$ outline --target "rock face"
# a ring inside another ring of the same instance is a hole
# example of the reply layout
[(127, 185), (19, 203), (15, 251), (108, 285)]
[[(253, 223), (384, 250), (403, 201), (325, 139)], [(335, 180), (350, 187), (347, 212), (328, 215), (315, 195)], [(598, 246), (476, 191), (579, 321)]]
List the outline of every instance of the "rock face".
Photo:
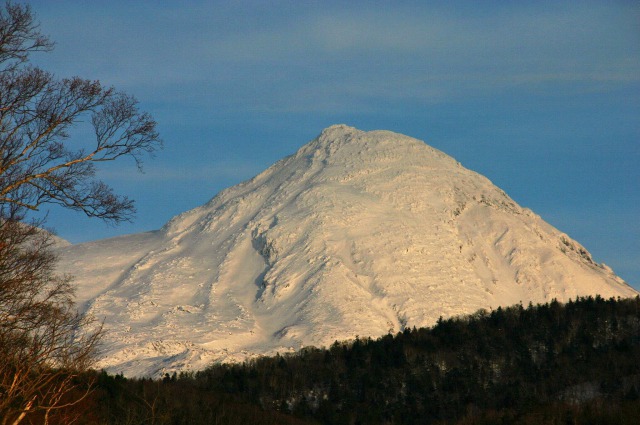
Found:
[(249, 181), (227, 189), (202, 206), (175, 217), (159, 231), (82, 244), (62, 249), (61, 270), (76, 275), (80, 307), (104, 321), (106, 330), (104, 356), (98, 366), (129, 375), (153, 375), (173, 370), (201, 368), (214, 361), (240, 360), (249, 356), (295, 350), (307, 345), (323, 346), (358, 335), (375, 337), (409, 327), (431, 326), (440, 316), (447, 317), (514, 303), (545, 302), (555, 298), (564, 301), (579, 295), (632, 296), (638, 294), (605, 266), (595, 263), (586, 249), (527, 209), (519, 206), (486, 178), (463, 167), (452, 158), (418, 140), (386, 131), (363, 132), (343, 125), (326, 128), (319, 137)]

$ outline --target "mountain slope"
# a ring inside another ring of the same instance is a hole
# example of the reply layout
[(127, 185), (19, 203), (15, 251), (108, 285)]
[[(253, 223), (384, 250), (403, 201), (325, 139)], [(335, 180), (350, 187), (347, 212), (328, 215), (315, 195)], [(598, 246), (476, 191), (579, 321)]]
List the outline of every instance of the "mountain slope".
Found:
[(225, 190), (205, 205), (176, 216), (159, 231), (82, 244), (63, 249), (61, 269), (77, 276), (81, 307), (106, 321), (105, 356), (99, 365), (131, 375), (155, 374), (170, 369), (199, 368), (212, 361), (238, 360), (250, 355), (297, 349), (305, 345), (325, 345), (357, 335), (372, 336), (433, 324), (439, 316), (451, 316), (500, 305), (570, 299), (578, 295), (631, 296), (637, 293), (605, 266), (596, 264), (583, 247), (516, 203), (484, 177), (461, 166), (454, 159), (410, 137), (384, 131), (364, 132), (341, 125), (329, 127), (316, 139), (247, 182)]

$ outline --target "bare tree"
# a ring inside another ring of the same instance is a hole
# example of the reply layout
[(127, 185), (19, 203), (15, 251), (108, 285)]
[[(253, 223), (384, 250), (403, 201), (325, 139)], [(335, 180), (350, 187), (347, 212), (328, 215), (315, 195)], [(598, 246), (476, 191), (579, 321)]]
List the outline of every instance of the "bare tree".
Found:
[[(140, 168), (142, 154), (153, 152), (160, 144), (155, 122), (150, 115), (138, 110), (137, 102), (133, 97), (102, 86), (99, 82), (79, 78), (57, 79), (50, 73), (28, 65), (28, 54), (34, 51), (51, 49), (51, 43), (39, 33), (28, 6), (6, 3), (4, 10), (0, 10), (0, 203), (36, 211), (44, 203), (59, 204), (70, 209), (82, 211), (88, 215), (115, 222), (130, 219), (134, 211), (133, 202), (127, 198), (115, 195), (110, 187), (95, 178), (95, 163), (114, 160), (124, 156), (132, 157)], [(69, 148), (70, 129), (85, 118), (89, 118), (96, 138), (80, 149), (73, 150)]]
[(94, 357), (101, 330), (90, 317), (81, 315), (76, 311), (73, 301), (73, 291), (69, 278), (54, 275), (55, 259), (50, 247), (53, 242), (51, 234), (30, 225), (7, 219), (0, 226), (0, 413), (1, 423), (19, 423), (29, 412), (44, 411), (46, 418), (52, 410), (60, 409), (78, 400), (70, 400), (65, 396), (75, 389), (74, 380), (78, 373), (86, 369)]
[[(95, 177), (97, 163), (130, 156), (140, 168), (142, 155), (158, 149), (161, 143), (152, 116), (140, 111), (134, 98), (94, 81), (79, 78), (59, 79), (50, 73), (29, 64), (29, 55), (34, 52), (51, 50), (53, 45), (40, 31), (29, 6), (7, 2), (0, 9), (0, 424), (17, 424), (33, 412), (44, 412), (45, 423), (51, 412), (77, 402), (70, 394), (84, 394), (75, 388), (75, 375), (92, 364), (101, 328), (75, 310), (71, 278), (55, 274), (56, 259), (51, 250), (52, 235), (39, 229), (42, 222), (24, 222), (28, 212), (39, 210), (43, 205), (55, 204), (112, 222), (132, 219), (135, 207), (130, 199), (114, 194), (111, 188)], [(71, 140), (72, 127), (81, 122), (91, 123), (94, 136), (89, 140)], [(71, 149), (72, 144), (81, 148)]]

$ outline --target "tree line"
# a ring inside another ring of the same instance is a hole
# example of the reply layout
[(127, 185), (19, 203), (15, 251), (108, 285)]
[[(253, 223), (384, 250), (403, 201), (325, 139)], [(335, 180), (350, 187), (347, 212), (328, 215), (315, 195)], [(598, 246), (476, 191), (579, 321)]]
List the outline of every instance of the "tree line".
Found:
[(297, 353), (258, 358), (239, 364), (218, 364), (201, 371), (167, 374), (162, 379), (130, 378), (98, 371), (82, 375), (83, 386), (95, 381), (92, 393), (73, 408), (77, 424), (344, 424), (475, 424), (512, 423), (535, 424), (599, 423), (636, 424), (640, 411), (640, 299), (604, 299), (600, 297), (585, 297), (563, 304), (556, 301), (545, 304), (481, 310), (470, 316), (439, 320), (432, 328), (410, 329), (376, 339), (360, 338), (347, 342), (337, 342), (325, 349), (309, 347)]

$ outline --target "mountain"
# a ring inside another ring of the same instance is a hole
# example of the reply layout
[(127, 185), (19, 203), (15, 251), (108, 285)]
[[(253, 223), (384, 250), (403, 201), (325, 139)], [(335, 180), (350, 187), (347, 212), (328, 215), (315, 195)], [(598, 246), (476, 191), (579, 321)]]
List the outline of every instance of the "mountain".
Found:
[(256, 355), (295, 350), (307, 345), (322, 346), (357, 336), (377, 336), (411, 327), (430, 326), (438, 319), (517, 303), (564, 301), (580, 295), (631, 296), (638, 294), (606, 266), (596, 263), (584, 247), (515, 202), (484, 177), (463, 167), (456, 160), (416, 139), (386, 131), (365, 132), (339, 124), (325, 129), (317, 138), (252, 179), (223, 191), (206, 204), (175, 217), (158, 231), (86, 243), (61, 249), (61, 271), (76, 275), (80, 307), (105, 322), (104, 354), (98, 366), (129, 375), (156, 375), (165, 371), (201, 368), (214, 361), (235, 361)]

